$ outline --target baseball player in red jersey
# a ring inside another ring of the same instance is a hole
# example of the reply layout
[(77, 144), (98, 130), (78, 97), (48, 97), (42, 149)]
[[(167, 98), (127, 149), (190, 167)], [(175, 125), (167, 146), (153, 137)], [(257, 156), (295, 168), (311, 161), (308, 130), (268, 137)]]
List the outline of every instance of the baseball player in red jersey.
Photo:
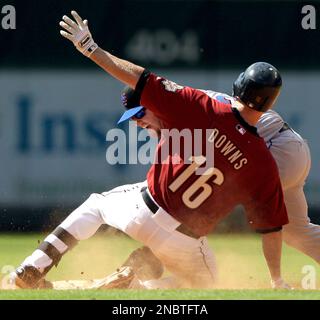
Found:
[[(76, 48), (110, 74), (135, 90), (143, 107), (127, 111), (122, 120), (133, 117), (139, 126), (161, 133), (165, 129), (189, 130), (193, 136), (201, 129), (200, 149), (198, 141), (193, 140), (192, 158), (184, 159), (183, 151), (162, 157), (162, 151), (171, 144), (170, 139), (162, 136), (157, 148), (155, 162), (147, 174), (147, 183), (122, 186), (101, 194), (93, 194), (50, 234), (30, 256), (26, 258), (13, 275), (16, 285), (20, 287), (37, 287), (53, 265), (57, 265), (63, 255), (81, 240), (91, 237), (103, 223), (117, 228), (149, 247), (166, 268), (176, 277), (180, 287), (197, 288), (212, 288), (214, 283), (215, 261), (205, 237), (237, 204), (244, 204), (250, 226), (262, 234), (263, 250), (269, 269), (272, 281), (282, 281), (280, 264), (282, 243), (281, 230), (288, 220), (277, 167), (263, 140), (258, 135), (254, 126), (263, 112), (271, 108), (280, 92), (281, 76), (274, 67), (266, 63), (258, 63), (251, 66), (244, 73), (239, 86), (243, 88), (244, 95), (234, 108), (211, 98), (203, 91), (178, 85), (129, 62), (116, 57), (98, 47), (93, 40), (86, 20), (82, 20), (76, 12), (72, 11), (73, 20), (65, 15), (59, 25), (67, 31), (60, 31), (63, 36), (73, 42)], [(214, 151), (214, 166), (205, 166)], [(261, 162), (265, 167), (261, 171)]]
[[(304, 184), (309, 172), (311, 160), (309, 148), (307, 142), (284, 121), (277, 112), (268, 109), (260, 118), (256, 126), (259, 134), (264, 140), (267, 146), (276, 162), (278, 168), (288, 215), (289, 223), (285, 225), (282, 231), (284, 241), (289, 245), (295, 248), (309, 256), (319, 263), (320, 261), (320, 244), (318, 240), (320, 233), (320, 226), (311, 223), (308, 214), (308, 209), (303, 190)], [(136, 276), (131, 278), (130, 287), (135, 288), (137, 287), (150, 289), (165, 288), (172, 288), (175, 284), (175, 279), (171, 277), (158, 279), (163, 272), (162, 265), (155, 258), (151, 251), (146, 248), (139, 248), (129, 255), (130, 265), (127, 261), (123, 264), (130, 266), (135, 272)], [(237, 98), (223, 93), (205, 90), (206, 94), (214, 99), (230, 105), (237, 103)], [(131, 101), (131, 107), (135, 107), (139, 104), (135, 98), (134, 91), (127, 88), (124, 93), (127, 97), (126, 102)], [(289, 286), (280, 282), (272, 282), (273, 287), (278, 288), (285, 288)], [(119, 281), (115, 276), (109, 285), (112, 283), (118, 287)], [(145, 274), (148, 274), (147, 280)], [(150, 270), (153, 270), (154, 275)]]

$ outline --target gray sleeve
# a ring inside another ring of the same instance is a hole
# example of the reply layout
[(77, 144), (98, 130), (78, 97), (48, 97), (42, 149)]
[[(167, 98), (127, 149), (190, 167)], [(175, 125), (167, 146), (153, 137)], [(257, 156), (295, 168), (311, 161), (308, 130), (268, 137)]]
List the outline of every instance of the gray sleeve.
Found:
[(258, 132), (259, 136), (261, 137), (267, 142), (275, 136), (279, 131), (282, 127), (284, 123), (284, 121), (279, 114), (272, 110), (269, 110), (263, 114), (256, 125)]

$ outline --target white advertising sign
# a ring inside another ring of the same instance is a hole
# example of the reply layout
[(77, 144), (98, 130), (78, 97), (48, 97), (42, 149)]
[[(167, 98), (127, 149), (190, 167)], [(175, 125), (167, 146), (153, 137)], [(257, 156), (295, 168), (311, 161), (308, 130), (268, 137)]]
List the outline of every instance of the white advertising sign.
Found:
[[(0, 206), (35, 207), (66, 205), (74, 205), (81, 202), (93, 192), (101, 192), (122, 184), (144, 180), (149, 165), (133, 164), (129, 165), (108, 163), (106, 156), (107, 150), (111, 143), (106, 141), (106, 134), (111, 130), (117, 128), (116, 124), (123, 111), (120, 99), (120, 93), (123, 87), (119, 82), (102, 72), (68, 71), (0, 71), (0, 133), (1, 159)], [(320, 73), (283, 73), (283, 90), (277, 104), (277, 110), (291, 126), (308, 140), (311, 149), (313, 164), (306, 187), (307, 195), (310, 206), (320, 206), (320, 145), (318, 141), (320, 136), (318, 95), (320, 79)], [(223, 92), (231, 93), (232, 82), (241, 70), (224, 72), (204, 71), (169, 71), (155, 71), (180, 84)], [(127, 145), (128, 151), (126, 155), (128, 160), (132, 151)], [(120, 127), (128, 130), (128, 122)], [(129, 144), (129, 136), (124, 143)]]

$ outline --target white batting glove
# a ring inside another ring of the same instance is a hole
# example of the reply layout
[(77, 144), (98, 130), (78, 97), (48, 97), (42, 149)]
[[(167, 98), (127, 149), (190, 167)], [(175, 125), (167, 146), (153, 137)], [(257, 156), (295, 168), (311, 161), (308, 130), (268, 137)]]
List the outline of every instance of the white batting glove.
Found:
[(282, 289), (289, 290), (293, 290), (295, 289), (288, 284), (281, 278), (280, 278), (276, 280), (271, 280), (271, 287), (274, 289)]
[(71, 13), (75, 21), (74, 21), (65, 15), (62, 17), (63, 21), (60, 21), (59, 25), (67, 31), (60, 30), (60, 34), (64, 37), (71, 41), (79, 51), (83, 54), (88, 57), (99, 47), (94, 41), (88, 27), (88, 21), (81, 18), (76, 11), (71, 11)]

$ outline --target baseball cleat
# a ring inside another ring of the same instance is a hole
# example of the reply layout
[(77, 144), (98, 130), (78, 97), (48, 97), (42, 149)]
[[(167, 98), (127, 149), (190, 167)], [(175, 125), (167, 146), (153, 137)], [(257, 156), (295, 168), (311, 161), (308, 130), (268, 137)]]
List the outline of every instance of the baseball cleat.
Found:
[(97, 280), (95, 282), (91, 287), (90, 289), (125, 289), (129, 288), (131, 283), (135, 277), (135, 274), (132, 268), (128, 266), (125, 266), (118, 269), (117, 270), (117, 271), (110, 275), (105, 278)]
[(49, 289), (53, 287), (51, 282), (48, 281), (44, 279), (42, 273), (38, 271), (35, 267), (31, 266), (19, 266), (10, 276), (10, 281), (11, 285), (17, 288), (24, 289)]

